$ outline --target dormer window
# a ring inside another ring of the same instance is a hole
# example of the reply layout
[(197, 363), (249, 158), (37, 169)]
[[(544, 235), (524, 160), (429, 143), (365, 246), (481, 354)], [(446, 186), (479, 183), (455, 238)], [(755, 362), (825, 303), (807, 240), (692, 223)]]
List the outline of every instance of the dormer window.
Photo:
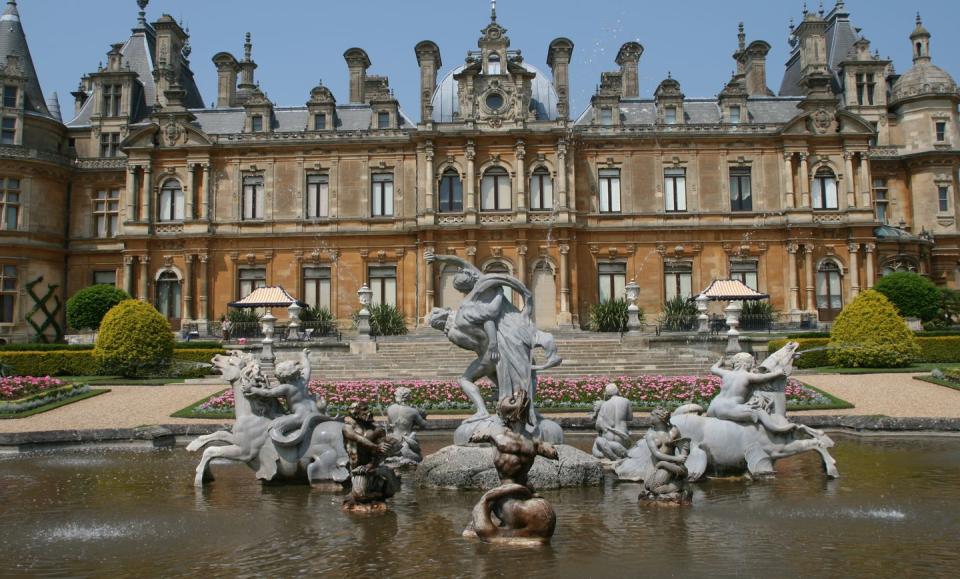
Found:
[(501, 75), (501, 62), (499, 54), (493, 53), (488, 57), (488, 62), (487, 73), (490, 75)]
[(602, 125), (613, 125), (613, 116), (611, 108), (602, 108), (600, 112), (600, 121)]
[(263, 115), (253, 115), (251, 118), (251, 132), (263, 132)]
[(731, 106), (729, 109), (729, 123), (736, 124), (741, 122), (741, 106)]
[(875, 74), (871, 73), (857, 73), (855, 78), (856, 82), (857, 100), (859, 105), (874, 105)]
[(18, 88), (15, 86), (4, 86), (3, 95), (3, 106), (9, 108), (15, 108), (17, 105)]
[(669, 106), (664, 108), (664, 119), (666, 124), (677, 124), (677, 108), (673, 106)]
[(314, 115), (314, 130), (318, 131), (327, 129), (326, 119), (326, 115), (322, 113)]
[(102, 115), (109, 117), (116, 117), (120, 116), (121, 85), (106, 84), (102, 86), (103, 96), (103, 106)]
[(388, 112), (377, 112), (377, 129), (386, 129), (390, 128), (390, 116)]

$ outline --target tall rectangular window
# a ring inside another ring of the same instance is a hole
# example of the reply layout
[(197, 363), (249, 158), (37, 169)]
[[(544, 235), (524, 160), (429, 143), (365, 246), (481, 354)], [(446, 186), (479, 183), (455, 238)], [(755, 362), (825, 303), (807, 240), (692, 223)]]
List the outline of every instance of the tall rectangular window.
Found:
[(664, 264), (664, 283), (665, 297), (667, 301), (680, 296), (687, 298), (691, 297), (692, 287), (692, 265), (684, 262), (669, 262)]
[(371, 212), (373, 217), (384, 216), (392, 216), (394, 212), (394, 177), (392, 173), (374, 173), (372, 176), (371, 201)]
[(378, 112), (377, 117), (377, 127), (380, 129), (385, 129), (390, 128), (390, 116), (388, 112)]
[(730, 263), (730, 278), (741, 281), (745, 285), (758, 292), (758, 282), (757, 263), (754, 261), (736, 261)]
[(495, 166), (488, 169), (484, 174), (481, 180), (481, 210), (488, 211), (498, 211), (511, 209), (511, 192), (512, 190), (510, 176), (504, 168)]
[(15, 322), (15, 308), (18, 291), (17, 268), (13, 265), (2, 265), (0, 268), (0, 323), (11, 324)]
[(683, 212), (687, 210), (685, 179), (685, 168), (669, 168), (664, 170), (664, 188), (665, 208), (667, 212)]
[(855, 75), (856, 87), (857, 102), (860, 106), (865, 104), (865, 94), (866, 88), (864, 74), (862, 73), (858, 73)]
[(263, 132), (263, 115), (253, 115), (251, 118), (251, 132)]
[(938, 210), (941, 212), (949, 212), (949, 187), (942, 185), (938, 187)]
[(17, 108), (18, 87), (14, 86), (5, 85), (3, 89), (3, 106), (9, 108)]
[(101, 157), (116, 157), (119, 151), (120, 133), (101, 133), (101, 138), (100, 143), (101, 147), (100, 154)]
[(10, 117), (4, 117), (0, 126), (0, 144), (15, 144), (16, 140), (16, 118)]
[(264, 218), (264, 179), (262, 175), (248, 175), (243, 177), (242, 184), (242, 214), (241, 218), (244, 220), (260, 220)]
[(549, 210), (553, 209), (553, 196), (552, 181), (550, 173), (545, 167), (539, 167), (531, 173), (530, 188), (530, 206), (531, 210)]
[(872, 73), (868, 73), (866, 76), (866, 85), (867, 105), (874, 105), (875, 87), (876, 86), (875, 79), (875, 75)]
[(93, 284), (98, 285), (98, 284), (111, 285), (115, 286), (117, 277), (115, 270), (107, 270), (103, 271), (93, 271)]
[(369, 275), (369, 286), (373, 293), (372, 298), (372, 305), (386, 304), (396, 306), (397, 296), (397, 277), (396, 266), (371, 266), (368, 271)]
[(625, 293), (625, 288), (626, 266), (624, 263), (598, 263), (598, 298), (600, 303), (604, 303), (624, 297)]
[(314, 115), (314, 130), (326, 130), (326, 114), (322, 113)]
[(838, 204), (837, 181), (833, 172), (829, 169), (819, 169), (813, 180), (813, 209), (838, 209)]
[(440, 212), (459, 212), (463, 211), (463, 206), (462, 183), (459, 175), (456, 170), (451, 168), (444, 171), (439, 182), (438, 208)]
[(312, 219), (329, 217), (329, 180), (328, 175), (319, 175), (315, 174), (307, 176), (307, 217)]
[(611, 108), (602, 108), (600, 112), (600, 119), (602, 125), (613, 125), (613, 113)]
[(122, 89), (121, 85), (109, 84), (102, 85), (103, 96), (102, 105), (103, 103), (102, 115), (108, 117), (116, 117), (120, 116), (120, 110)]
[(2, 191), (0, 191), (0, 219), (2, 219), (2, 223), (0, 223), (0, 229), (7, 230), (16, 230), (18, 227), (20, 211), (20, 197), (21, 193), (20, 186), (20, 180), (15, 178), (10, 178), (4, 179), (0, 178), (0, 186), (2, 186)]
[(936, 139), (937, 142), (944, 142), (946, 139), (946, 122), (940, 121), (935, 123)]
[(599, 209), (601, 213), (617, 213), (621, 211), (620, 169), (599, 169)]
[(238, 290), (239, 292), (238, 299), (242, 299), (250, 294), (256, 289), (266, 287), (266, 272), (265, 268), (245, 268), (238, 271)]
[(324, 308), (331, 311), (331, 271), (329, 267), (306, 267), (303, 271), (304, 300), (311, 308)]
[(102, 238), (112, 238), (117, 234), (118, 230), (119, 208), (119, 200), (120, 194), (119, 190), (102, 190), (97, 192), (94, 201), (94, 215), (96, 236)]
[(877, 221), (884, 224), (888, 223), (888, 187), (886, 178), (873, 178), (873, 185), (875, 212)]
[(677, 124), (677, 108), (674, 106), (669, 106), (664, 108), (664, 118), (666, 124)]
[(751, 169), (747, 167), (730, 168), (729, 178), (731, 206), (731, 211), (752, 211)]
[(741, 106), (731, 106), (729, 110), (730, 123), (736, 124), (741, 122)]

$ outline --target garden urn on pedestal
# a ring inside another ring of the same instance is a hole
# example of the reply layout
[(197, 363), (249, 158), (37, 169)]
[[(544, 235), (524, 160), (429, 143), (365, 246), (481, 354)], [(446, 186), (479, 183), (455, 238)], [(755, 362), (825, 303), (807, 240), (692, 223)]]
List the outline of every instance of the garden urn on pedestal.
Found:
[(358, 332), (358, 339), (363, 340), (369, 340), (371, 330), (369, 321), (370, 317), (369, 305), (371, 304), (373, 292), (365, 282), (357, 292), (361, 307), (358, 313), (358, 322), (357, 326)]
[(300, 315), (303, 309), (300, 305), (295, 302), (287, 307), (289, 320), (288, 323), (288, 337), (295, 338), (299, 335), (300, 319)]
[(726, 317), (726, 323), (729, 328), (727, 335), (728, 341), (726, 349), (726, 354), (731, 355), (741, 352), (739, 341), (740, 334), (737, 328), (739, 324), (739, 318), (742, 308), (742, 303), (732, 300), (724, 310)]
[(695, 298), (696, 307), (699, 313), (698, 318), (698, 333), (704, 334), (710, 332), (709, 321), (709, 317), (707, 313), (709, 298), (702, 293)]
[(272, 367), (275, 357), (273, 349), (273, 341), (276, 319), (268, 310), (260, 319), (262, 334), (263, 332), (262, 348), (260, 357), (262, 364), (268, 367)]
[(639, 308), (636, 303), (639, 297), (640, 289), (634, 278), (625, 287), (626, 298), (629, 304), (627, 309), (628, 313), (628, 320), (627, 325), (628, 333), (634, 334), (639, 333), (642, 329), (639, 319)]

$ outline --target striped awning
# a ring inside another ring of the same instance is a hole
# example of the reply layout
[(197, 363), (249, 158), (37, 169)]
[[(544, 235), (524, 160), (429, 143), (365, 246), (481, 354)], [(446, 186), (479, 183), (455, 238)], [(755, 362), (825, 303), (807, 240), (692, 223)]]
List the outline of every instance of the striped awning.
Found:
[(306, 306), (306, 304), (294, 298), (283, 288), (279, 286), (271, 286), (256, 289), (244, 298), (240, 300), (228, 303), (228, 307), (241, 308), (282, 307), (289, 307), (292, 303), (297, 303), (302, 306)]
[[(770, 295), (760, 293), (754, 290), (739, 280), (731, 279), (723, 279), (719, 280), (715, 279), (711, 283), (701, 294), (704, 295), (712, 301), (739, 301), (767, 299)], [(699, 296), (692, 296), (695, 298)]]

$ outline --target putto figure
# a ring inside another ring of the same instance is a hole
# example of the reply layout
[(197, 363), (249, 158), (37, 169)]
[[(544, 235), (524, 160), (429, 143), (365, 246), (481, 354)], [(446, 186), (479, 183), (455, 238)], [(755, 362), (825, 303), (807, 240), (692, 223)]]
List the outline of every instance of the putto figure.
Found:
[(354, 402), (349, 408), (343, 432), (347, 452), (349, 457), (352, 488), (350, 496), (344, 501), (343, 509), (358, 512), (373, 512), (386, 510), (386, 500), (396, 494), (400, 487), (400, 479), (393, 471), (382, 464), (385, 458), (399, 447), (399, 440), (387, 434), (385, 430), (374, 423), (373, 416), (366, 402)]
[(689, 456), (690, 440), (681, 436), (679, 430), (669, 424), (670, 414), (665, 408), (657, 407), (651, 414), (651, 427), (647, 433), (644, 440), (651, 457), (655, 461), (652, 465), (651, 472), (644, 478), (644, 489), (639, 496), (640, 500), (678, 504), (689, 503), (691, 493), (687, 482), (688, 472), (684, 464)]
[(605, 385), (604, 396), (605, 400), (597, 405), (594, 412), (595, 426), (598, 435), (595, 439), (592, 452), (595, 457), (612, 461), (618, 461), (626, 458), (628, 449), (632, 443), (629, 433), (628, 425), (632, 418), (632, 405), (628, 399), (619, 395), (619, 388), (613, 383)]
[(423, 428), (427, 426), (426, 415), (424, 411), (409, 405), (408, 401), (411, 395), (411, 389), (404, 387), (398, 387), (395, 392), (395, 403), (389, 406), (387, 410), (387, 417), (393, 436), (402, 442), (398, 454), (387, 458), (387, 463), (396, 466), (405, 466), (417, 464), (423, 461), (419, 442), (416, 437), (415, 427)]
[(498, 404), (498, 414), (508, 429), (498, 432), (476, 432), (471, 437), (471, 442), (479, 443), (488, 442), (494, 446), (494, 462), (501, 484), (484, 494), (473, 510), (471, 522), (462, 535), (466, 537), (477, 537), (485, 541), (522, 542), (545, 543), (553, 536), (556, 524), (556, 515), (550, 503), (535, 493), (528, 480), (528, 474), (537, 456), (555, 460), (559, 458), (556, 450), (550, 443), (525, 436), (524, 426), (529, 408), (529, 395), (522, 390), (513, 395), (502, 398)]

